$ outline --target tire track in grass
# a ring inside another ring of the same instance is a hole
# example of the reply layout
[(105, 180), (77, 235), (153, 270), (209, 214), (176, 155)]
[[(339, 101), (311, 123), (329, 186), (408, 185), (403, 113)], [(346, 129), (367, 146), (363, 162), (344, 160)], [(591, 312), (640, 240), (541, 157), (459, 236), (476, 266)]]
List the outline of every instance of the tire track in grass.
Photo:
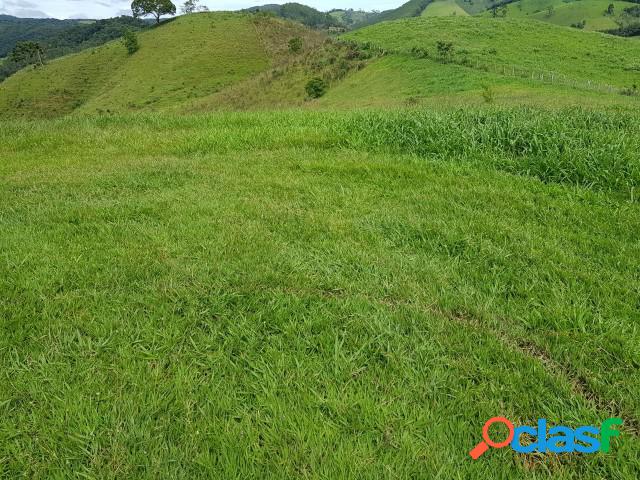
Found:
[[(451, 310), (441, 307), (436, 302), (426, 305), (410, 299), (386, 298), (377, 298), (369, 295), (358, 294), (362, 298), (388, 308), (393, 308), (401, 306), (417, 309), (455, 322), (466, 328), (473, 328), (487, 333), (496, 338), (513, 351), (517, 351), (527, 357), (539, 361), (550, 376), (557, 377), (569, 384), (573, 393), (583, 399), (587, 405), (596, 411), (604, 412), (612, 417), (617, 417), (622, 419), (621, 431), (628, 433), (636, 437), (640, 437), (640, 419), (624, 409), (616, 402), (605, 398), (590, 387), (586, 378), (578, 374), (572, 369), (555, 360), (546, 350), (530, 341), (512, 336), (499, 329), (490, 327), (477, 316), (466, 310), (459, 308)], [(343, 289), (322, 290), (298, 288), (288, 288), (287, 293), (319, 295), (324, 298), (342, 298), (348, 295)]]
[(569, 384), (574, 394), (579, 396), (590, 406), (597, 411), (605, 412), (610, 416), (624, 419), (621, 430), (636, 437), (640, 437), (640, 419), (625, 410), (613, 400), (608, 400), (591, 388), (586, 378), (578, 374), (571, 368), (557, 361), (544, 349), (532, 342), (527, 340), (513, 337), (502, 331), (487, 325), (480, 319), (469, 312), (461, 309), (457, 309), (450, 311), (433, 305), (426, 308), (429, 312), (446, 318), (467, 327), (483, 330), (497, 338), (509, 348), (520, 352), (526, 356), (538, 360), (550, 376), (560, 377)]

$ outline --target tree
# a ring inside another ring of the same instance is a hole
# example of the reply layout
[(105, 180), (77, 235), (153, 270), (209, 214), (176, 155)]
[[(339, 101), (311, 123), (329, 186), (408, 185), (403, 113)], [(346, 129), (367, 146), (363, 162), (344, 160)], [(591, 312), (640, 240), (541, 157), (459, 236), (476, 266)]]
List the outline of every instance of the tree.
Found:
[(608, 6), (606, 11), (606, 15), (613, 16), (614, 14), (614, 8), (615, 10), (614, 4), (610, 3)]
[(156, 18), (156, 23), (160, 24), (160, 17), (163, 15), (174, 15), (176, 12), (176, 6), (169, 0), (132, 0), (131, 8), (134, 18), (137, 18), (143, 16), (152, 15)]
[(549, 5), (547, 8), (547, 12), (546, 16), (549, 17), (553, 16), (555, 10), (553, 5)]
[(183, 14), (191, 14), (197, 11), (198, 10), (198, 6), (199, 0), (188, 0), (182, 5), (181, 10)]
[(39, 43), (31, 41), (19, 42), (14, 48), (9, 57), (11, 61), (17, 64), (25, 64), (29, 65), (34, 64), (44, 65), (43, 59), (44, 55), (44, 51), (42, 47)]
[(131, 30), (127, 30), (123, 36), (123, 43), (129, 55), (131, 55), (138, 51), (139, 47), (137, 36), (135, 32)]

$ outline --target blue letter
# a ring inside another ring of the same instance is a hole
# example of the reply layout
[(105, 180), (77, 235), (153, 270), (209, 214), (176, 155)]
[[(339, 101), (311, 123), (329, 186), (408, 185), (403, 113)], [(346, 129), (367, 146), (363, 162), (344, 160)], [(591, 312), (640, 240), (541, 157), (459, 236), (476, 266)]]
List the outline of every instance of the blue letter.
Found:
[(544, 453), (547, 449), (547, 420), (543, 418), (538, 420), (538, 446), (537, 451)]
[(537, 442), (525, 446), (521, 445), (520, 440), (520, 436), (524, 433), (528, 434), (534, 437), (536, 436), (536, 430), (534, 427), (526, 426), (519, 426), (514, 429), (514, 437), (511, 443), (513, 450), (519, 453), (531, 453), (536, 450), (538, 446)]
[(547, 450), (556, 453), (573, 452), (575, 448), (574, 437), (574, 433), (572, 429), (564, 426), (557, 426), (552, 428), (548, 431), (551, 435), (558, 434), (563, 434), (550, 437), (547, 441)]
[[(598, 438), (594, 438), (585, 434), (598, 435), (599, 433), (599, 429), (595, 427), (591, 426), (584, 426), (576, 429), (575, 434), (575, 450), (580, 453), (594, 453), (598, 451), (600, 447), (600, 442)], [(577, 442), (580, 442), (587, 444), (585, 446)]]

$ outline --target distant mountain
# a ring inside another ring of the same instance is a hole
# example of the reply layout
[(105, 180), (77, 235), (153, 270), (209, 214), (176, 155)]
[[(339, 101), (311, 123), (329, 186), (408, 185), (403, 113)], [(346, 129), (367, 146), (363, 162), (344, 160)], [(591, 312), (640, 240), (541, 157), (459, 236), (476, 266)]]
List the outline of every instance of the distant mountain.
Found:
[(263, 12), (272, 14), (278, 17), (298, 22), (309, 27), (316, 28), (338, 27), (343, 25), (340, 21), (328, 13), (320, 11), (308, 6), (297, 3), (286, 3), (281, 5), (275, 4), (269, 4), (253, 7), (243, 10), (245, 12), (249, 12), (254, 13)]
[(353, 27), (371, 22), (377, 18), (381, 13), (377, 11), (368, 11), (349, 9), (334, 9), (327, 12), (339, 22), (346, 27)]
[(6, 56), (14, 47), (18, 42), (31, 40), (36, 41), (41, 41), (49, 39), (66, 29), (80, 23), (79, 20), (36, 19), (19, 18), (6, 15), (0, 15), (0, 58)]
[[(141, 30), (149, 24), (145, 21), (125, 16), (102, 20), (67, 20), (45, 19), (24, 19), (3, 15), (0, 19), (0, 58), (8, 55), (13, 49), (17, 43), (25, 41), (35, 41), (41, 44), (44, 50), (46, 59), (50, 60), (65, 55), (103, 44), (122, 36), (125, 30)], [(13, 64), (8, 58), (0, 66), (0, 81), (14, 73), (25, 65)]]
[(403, 18), (419, 17), (426, 8), (433, 0), (410, 0), (397, 8), (384, 11), (372, 19), (364, 23), (368, 24), (379, 23), (379, 22), (395, 20)]
[(6, 15), (0, 15), (0, 58), (9, 54), (18, 42), (27, 41), (36, 41), (42, 44), (47, 54), (47, 58), (52, 58), (77, 51), (81, 49), (99, 45), (121, 36), (126, 29), (140, 29), (146, 26), (148, 22), (130, 17), (124, 16), (102, 20), (83, 20), (31, 19), (19, 18)]

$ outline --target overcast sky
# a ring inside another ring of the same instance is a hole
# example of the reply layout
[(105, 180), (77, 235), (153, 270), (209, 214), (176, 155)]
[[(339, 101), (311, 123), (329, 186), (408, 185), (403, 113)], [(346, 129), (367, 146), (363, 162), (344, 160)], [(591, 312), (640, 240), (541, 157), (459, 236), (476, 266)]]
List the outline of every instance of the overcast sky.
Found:
[[(0, 0), (0, 14), (6, 14), (20, 17), (37, 18), (87, 18), (96, 19), (130, 14), (130, 1), (112, 0)], [(321, 10), (328, 10), (334, 8), (350, 8), (368, 10), (383, 10), (396, 7), (402, 4), (404, 0), (310, 0), (306, 1), (298, 0), (299, 3), (303, 3)], [(235, 10), (270, 3), (286, 3), (286, 1), (280, 1), (266, 0), (262, 1), (250, 0), (202, 0), (201, 4), (206, 5), (212, 10)], [(173, 0), (178, 8), (185, 0)]]

